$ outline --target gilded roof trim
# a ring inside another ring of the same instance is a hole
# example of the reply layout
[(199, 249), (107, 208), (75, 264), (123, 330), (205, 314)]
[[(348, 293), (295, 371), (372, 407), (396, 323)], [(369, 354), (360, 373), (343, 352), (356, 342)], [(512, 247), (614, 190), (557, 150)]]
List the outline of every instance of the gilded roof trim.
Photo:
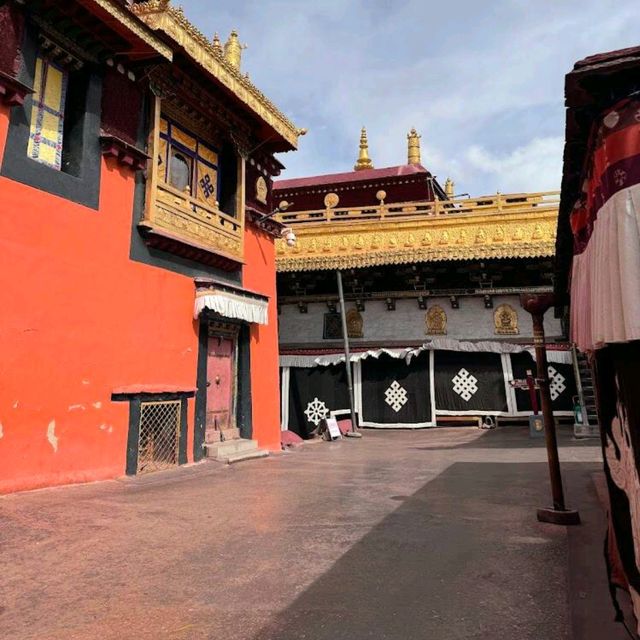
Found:
[(173, 61), (173, 50), (150, 32), (149, 28), (146, 28), (140, 23), (140, 19), (132, 16), (130, 11), (114, 3), (113, 0), (92, 0), (93, 3), (97, 5), (125, 26), (132, 32), (157, 52), (169, 61)]
[(505, 258), (550, 257), (554, 256), (557, 219), (557, 208), (537, 211), (473, 214), (446, 214), (439, 216), (370, 222), (296, 225), (294, 229), (297, 236), (296, 246), (291, 248), (281, 241), (277, 241), (276, 265), (279, 272), (305, 271), (354, 268), (403, 263)]
[(298, 129), (261, 91), (227, 61), (206, 37), (186, 17), (181, 9), (170, 6), (166, 0), (149, 0), (148, 2), (132, 5), (131, 10), (151, 28), (165, 33), (184, 49), (193, 60), (231, 91), (263, 120), (267, 123), (295, 149), (298, 145)]

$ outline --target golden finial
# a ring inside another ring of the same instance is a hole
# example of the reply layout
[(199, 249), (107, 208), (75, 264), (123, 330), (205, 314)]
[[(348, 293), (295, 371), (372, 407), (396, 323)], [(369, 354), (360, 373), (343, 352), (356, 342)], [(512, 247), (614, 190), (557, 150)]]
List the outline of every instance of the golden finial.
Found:
[(408, 143), (408, 165), (421, 165), (421, 155), (420, 142), (421, 136), (417, 132), (415, 128), (412, 128), (410, 133), (407, 135)]
[(450, 179), (452, 178), (447, 178), (446, 182), (445, 183), (445, 192), (446, 196), (450, 199), (454, 197), (454, 193), (455, 183)]
[(236, 30), (233, 30), (230, 35), (224, 47), (224, 56), (226, 59), (235, 69), (240, 70), (241, 64), (242, 50), (247, 48), (246, 45), (241, 45), (238, 38), (238, 34)]
[(213, 43), (213, 47), (217, 55), (223, 55), (223, 50), (219, 36), (217, 32), (214, 34)]
[(358, 171), (371, 169), (375, 168), (369, 156), (368, 147), (368, 142), (366, 129), (363, 125), (361, 132), (360, 143), (360, 148), (359, 157), (354, 167), (354, 171)]

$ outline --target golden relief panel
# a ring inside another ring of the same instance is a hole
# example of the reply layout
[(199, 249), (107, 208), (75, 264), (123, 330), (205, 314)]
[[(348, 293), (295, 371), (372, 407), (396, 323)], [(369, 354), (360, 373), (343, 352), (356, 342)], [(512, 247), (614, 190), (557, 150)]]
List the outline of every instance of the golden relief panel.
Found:
[(302, 224), (293, 226), (298, 240), (293, 249), (281, 241), (277, 241), (277, 267), (279, 271), (298, 271), (322, 269), (351, 268), (389, 264), (451, 260), (528, 257), (552, 257), (555, 253), (555, 241), (557, 222), (557, 210), (541, 213), (498, 216), (456, 216), (426, 217), (421, 219), (348, 223), (337, 223), (320, 225)]
[(447, 335), (447, 317), (446, 313), (442, 307), (438, 305), (434, 305), (429, 308), (426, 314), (425, 321), (425, 333), (428, 335)]
[(364, 334), (363, 329), (363, 317), (357, 309), (350, 309), (347, 313), (346, 317), (348, 338), (362, 338)]
[(518, 322), (518, 318), (516, 310), (508, 304), (502, 304), (496, 308), (494, 315), (495, 333), (498, 335), (515, 335), (519, 334)]
[(255, 188), (256, 200), (261, 203), (265, 205), (267, 204), (268, 190), (267, 182), (263, 176), (259, 176), (256, 181)]

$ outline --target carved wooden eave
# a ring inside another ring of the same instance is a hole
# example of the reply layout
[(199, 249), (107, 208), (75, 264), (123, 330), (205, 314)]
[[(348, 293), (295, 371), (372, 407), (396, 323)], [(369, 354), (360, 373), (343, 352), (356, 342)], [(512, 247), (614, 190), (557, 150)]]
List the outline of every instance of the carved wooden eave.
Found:
[[(333, 220), (321, 220), (296, 224), (290, 217), (282, 221), (292, 226), (297, 237), (296, 245), (292, 248), (282, 241), (277, 241), (277, 270), (281, 272), (308, 271), (458, 260), (469, 260), (550, 257), (554, 255), (558, 210), (557, 202), (544, 202), (537, 196), (537, 202), (530, 202), (506, 211), (499, 207), (481, 206), (477, 212), (467, 205), (468, 212), (458, 213), (443, 210), (438, 214), (417, 215), (416, 209), (442, 207), (433, 203), (405, 203), (406, 213), (399, 212), (390, 217), (387, 208), (383, 207), (344, 211), (345, 217), (340, 218), (340, 211), (332, 210)], [(363, 213), (368, 219), (354, 222), (346, 216)], [(448, 206), (455, 205), (457, 201), (449, 201)], [(506, 200), (509, 196), (498, 196)]]
[(130, 9), (152, 29), (164, 33), (186, 52), (190, 58), (226, 88), (272, 129), (293, 149), (297, 149), (299, 132), (295, 126), (284, 114), (237, 69), (233, 67), (203, 34), (187, 20), (181, 8), (172, 7), (164, 0), (149, 0), (151, 1), (133, 5)]
[(169, 61), (173, 60), (173, 53), (172, 49), (152, 32), (151, 28), (147, 25), (138, 17), (134, 15), (120, 3), (113, 0), (80, 0), (80, 4), (84, 5), (91, 9), (96, 10), (103, 18), (107, 24), (113, 25), (114, 22), (125, 27), (138, 41), (142, 42), (157, 54)]

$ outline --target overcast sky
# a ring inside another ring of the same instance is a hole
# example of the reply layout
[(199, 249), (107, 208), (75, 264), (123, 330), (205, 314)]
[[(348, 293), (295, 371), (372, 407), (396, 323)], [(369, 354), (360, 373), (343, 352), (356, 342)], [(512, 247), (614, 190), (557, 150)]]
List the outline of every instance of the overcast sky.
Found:
[(377, 168), (406, 163), (406, 134), (414, 125), (422, 135), (422, 163), (443, 182), (450, 175), (456, 182), (456, 191), (477, 195), (504, 192), (559, 189), (564, 131), (563, 79), (576, 60), (595, 53), (640, 44), (640, 8), (637, 0), (448, 0), (436, 2), (425, 0), (181, 0), (187, 15), (208, 37), (219, 31), (223, 43), (234, 26), (249, 47), (244, 53), (243, 70), (298, 126), (310, 129), (297, 152), (280, 156), (290, 177), (351, 170), (357, 155), (360, 126), (367, 125), (372, 159)]

